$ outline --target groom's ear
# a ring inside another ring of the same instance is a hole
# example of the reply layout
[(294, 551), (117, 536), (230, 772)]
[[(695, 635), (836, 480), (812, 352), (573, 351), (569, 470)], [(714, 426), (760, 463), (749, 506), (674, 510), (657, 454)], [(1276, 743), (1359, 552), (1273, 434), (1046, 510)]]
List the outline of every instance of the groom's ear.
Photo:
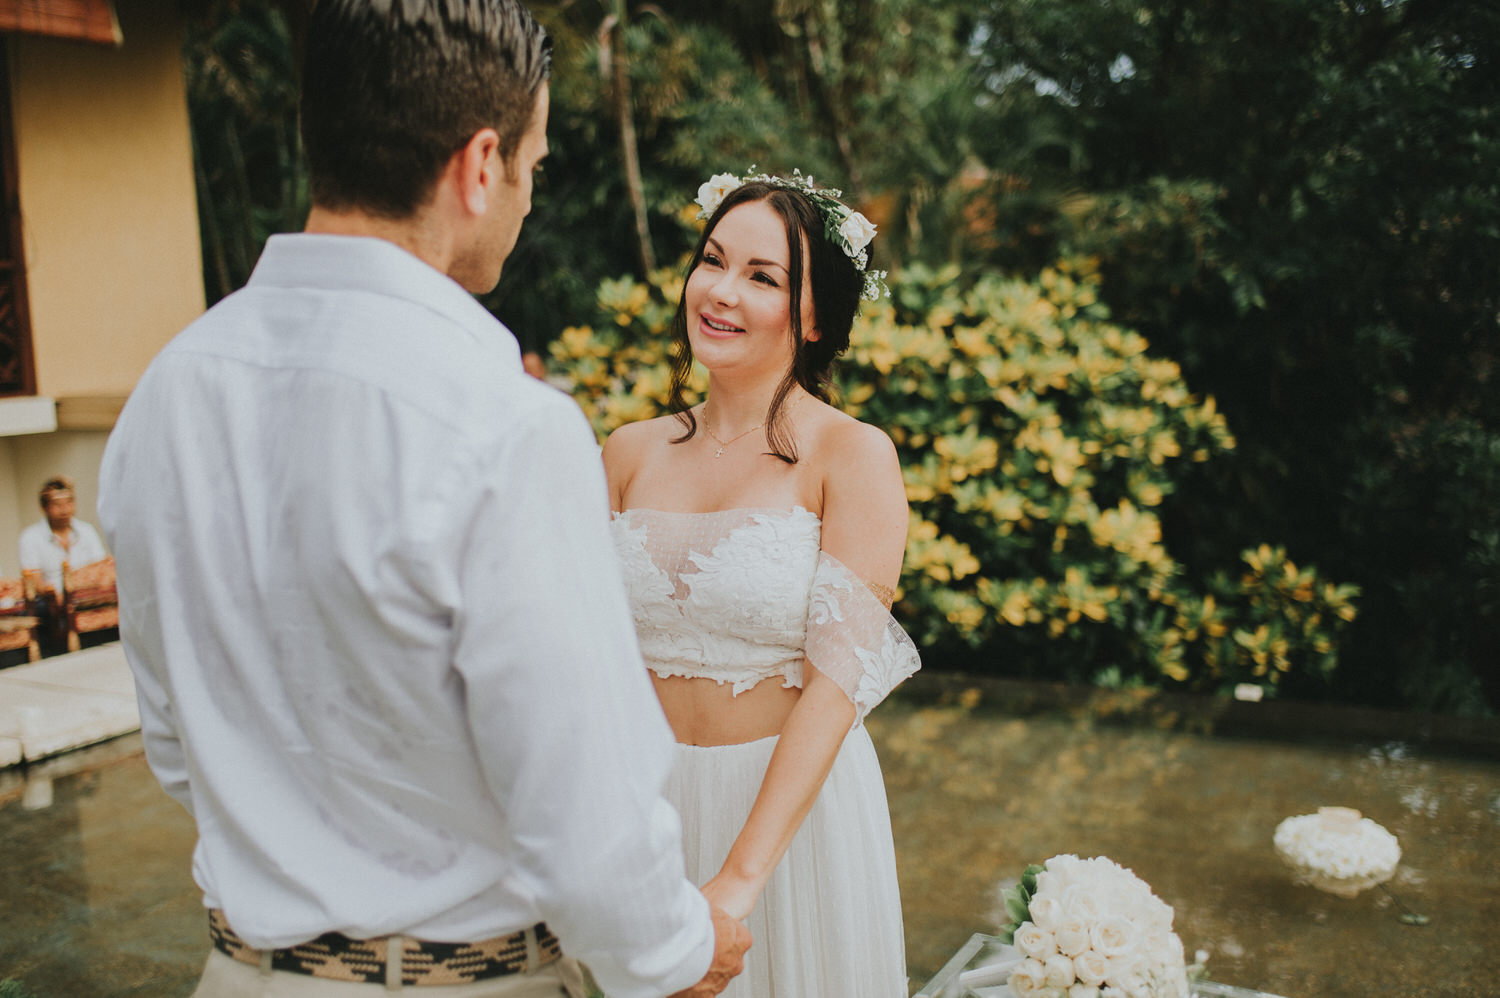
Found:
[(459, 200), (470, 214), (478, 216), (486, 213), (489, 199), (501, 179), (505, 167), (498, 152), (499, 144), (498, 134), (494, 129), (484, 128), (475, 133), (465, 145), (454, 154), (449, 166), (458, 189)]

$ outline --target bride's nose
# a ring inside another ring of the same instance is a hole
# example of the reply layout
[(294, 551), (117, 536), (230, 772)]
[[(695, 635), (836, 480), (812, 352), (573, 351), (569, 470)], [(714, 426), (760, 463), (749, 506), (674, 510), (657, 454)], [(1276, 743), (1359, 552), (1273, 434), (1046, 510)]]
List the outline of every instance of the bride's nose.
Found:
[(733, 276), (727, 270), (720, 273), (711, 288), (711, 296), (716, 303), (722, 305), (731, 305), (737, 302), (738, 295), (736, 282)]

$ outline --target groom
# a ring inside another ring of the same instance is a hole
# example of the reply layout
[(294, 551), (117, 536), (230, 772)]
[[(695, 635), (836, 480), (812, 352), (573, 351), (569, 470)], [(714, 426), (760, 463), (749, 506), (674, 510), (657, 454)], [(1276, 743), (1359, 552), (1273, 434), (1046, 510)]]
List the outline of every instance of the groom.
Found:
[(147, 758), (162, 783), (198, 823), (193, 873), (204, 894), (214, 942), (197, 995), (373, 995), (408, 985), (461, 998), (578, 994), (576, 957), (614, 998), (717, 994), (739, 969), (749, 934), (684, 879), (678, 816), (660, 796), (673, 743), (640, 661), (607, 530), (607, 498), (594, 438), (576, 405), (523, 372), (516, 339), (469, 296), (493, 288), (530, 206), (533, 172), (547, 150), (549, 43), (526, 9), (509, 0), (321, 0), (309, 25), (301, 118), (315, 204), (303, 234), (272, 237), (249, 283), (178, 336), (150, 366), (122, 415), (104, 457), (99, 506), (118, 564), (123, 639), (137, 682)]

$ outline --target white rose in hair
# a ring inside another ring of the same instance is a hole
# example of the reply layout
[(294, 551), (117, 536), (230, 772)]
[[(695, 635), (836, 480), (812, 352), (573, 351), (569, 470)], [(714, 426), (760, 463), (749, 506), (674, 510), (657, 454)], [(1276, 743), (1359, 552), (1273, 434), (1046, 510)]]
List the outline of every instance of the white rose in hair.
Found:
[(1013, 942), (1017, 949), (1027, 957), (1040, 961), (1045, 959), (1057, 951), (1052, 935), (1033, 923), (1027, 921), (1015, 932)]
[(860, 212), (852, 212), (840, 225), (838, 231), (840, 235), (849, 245), (852, 252), (857, 253), (871, 242), (876, 233), (876, 226), (872, 223)]
[(1069, 987), (1067, 994), (1067, 998), (1100, 998), (1101, 992), (1097, 986), (1078, 982)]
[(739, 178), (731, 174), (725, 173), (715, 175), (700, 186), (696, 200), (705, 215), (711, 215), (727, 195), (740, 186)]

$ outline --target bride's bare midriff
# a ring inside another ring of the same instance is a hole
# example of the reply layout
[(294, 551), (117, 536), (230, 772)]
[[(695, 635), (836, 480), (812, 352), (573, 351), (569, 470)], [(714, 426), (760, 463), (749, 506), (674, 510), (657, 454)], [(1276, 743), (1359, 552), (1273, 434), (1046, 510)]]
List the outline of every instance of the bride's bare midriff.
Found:
[(769, 678), (734, 697), (731, 684), (699, 677), (660, 677), (652, 673), (652, 679), (667, 718), (679, 743), (697, 746), (712, 746), (744, 743), (779, 734), (802, 692), (799, 688), (785, 688), (779, 676)]

